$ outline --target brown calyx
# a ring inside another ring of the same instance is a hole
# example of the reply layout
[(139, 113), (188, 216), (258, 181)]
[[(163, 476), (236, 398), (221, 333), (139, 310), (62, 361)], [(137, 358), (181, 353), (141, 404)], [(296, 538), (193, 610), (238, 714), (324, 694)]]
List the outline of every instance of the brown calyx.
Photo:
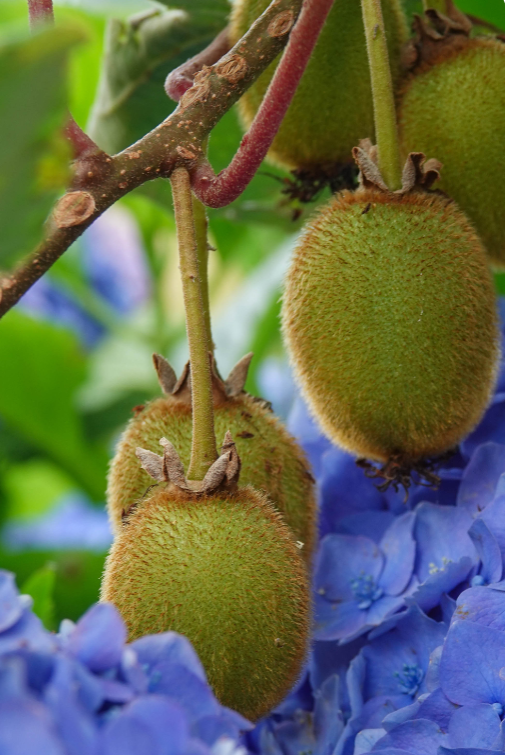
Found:
[(323, 165), (305, 166), (292, 171), (289, 177), (279, 179), (283, 185), (282, 194), (292, 201), (297, 201), (304, 204), (314, 201), (327, 186), (332, 194), (345, 189), (354, 190), (357, 184), (357, 170), (351, 161), (344, 163), (331, 163)]
[(434, 490), (438, 489), (441, 482), (438, 470), (442, 463), (446, 462), (456, 453), (458, 449), (451, 449), (440, 456), (413, 461), (407, 461), (398, 456), (392, 456), (387, 462), (380, 466), (364, 458), (357, 459), (356, 464), (364, 470), (366, 478), (382, 480), (376, 487), (381, 492), (385, 492), (392, 486), (396, 493), (403, 487), (405, 494), (404, 503), (408, 503), (409, 491), (412, 484), (424, 486)]
[(219, 458), (213, 463), (202, 481), (187, 480), (182, 462), (173, 445), (165, 438), (161, 438), (159, 442), (163, 449), (162, 457), (146, 449), (136, 448), (136, 455), (140, 462), (142, 468), (158, 483), (166, 483), (185, 493), (198, 497), (222, 492), (231, 493), (236, 490), (240, 473), (241, 462), (230, 432), (228, 431), (225, 435)]
[(381, 174), (378, 164), (377, 147), (373, 145), (370, 139), (363, 139), (357, 147), (353, 148), (353, 156), (360, 170), (359, 178), (361, 190), (378, 190), (390, 194), (403, 195), (417, 191), (427, 191), (440, 176), (441, 163), (434, 158), (427, 160), (422, 152), (409, 154), (405, 163), (402, 174), (402, 188), (394, 192), (389, 190)]
[(446, 14), (434, 9), (427, 10), (423, 16), (415, 14), (413, 24), (414, 37), (404, 46), (402, 58), (403, 67), (412, 72), (421, 66), (432, 66), (468, 45), (473, 25), (469, 18), (455, 6), (453, 0), (446, 0)]
[[(214, 408), (220, 408), (228, 402), (245, 393), (244, 388), (247, 378), (249, 366), (253, 356), (252, 352), (242, 357), (237, 364), (233, 367), (226, 380), (221, 379), (213, 354), (209, 353), (209, 357), (211, 364), (211, 370)], [(153, 354), (153, 361), (160, 385), (165, 395), (173, 397), (183, 406), (191, 411), (191, 373), (190, 362), (186, 363), (178, 380), (175, 372), (167, 360), (159, 354)], [(255, 399), (268, 408), (269, 404), (261, 399)]]

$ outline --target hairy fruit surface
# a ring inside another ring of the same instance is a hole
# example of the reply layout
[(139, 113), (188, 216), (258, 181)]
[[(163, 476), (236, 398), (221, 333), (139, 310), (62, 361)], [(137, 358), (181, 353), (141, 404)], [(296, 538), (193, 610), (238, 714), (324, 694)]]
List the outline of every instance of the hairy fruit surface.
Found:
[(505, 135), (505, 45), (497, 40), (478, 38), (465, 41), (464, 46), (454, 49), (450, 48), (432, 65), (421, 65), (405, 83), (399, 105), (399, 122), (402, 147), (406, 154), (413, 149), (435, 155), (443, 164), (440, 188), (451, 196), (474, 224), (485, 245), (493, 263), (502, 268), (505, 266), (505, 224), (503, 217), (505, 202), (505, 184), (503, 180), (505, 157), (503, 146)]
[(283, 326), (295, 371), (309, 405), (326, 433), (337, 443), (357, 455), (381, 461), (396, 457), (402, 464), (442, 453), (456, 445), (478, 422), (487, 405), (493, 389), (499, 349), (494, 294), (484, 248), (469, 222), (452, 201), (435, 193), (416, 191), (400, 195), (368, 189), (336, 196), (307, 228), (299, 241), (287, 278), (283, 309)]
[[(313, 54), (269, 153), (272, 161), (290, 169), (309, 168), (350, 162), (352, 148), (360, 139), (371, 136), (374, 132), (373, 109), (369, 69), (360, 1), (335, 0)], [(399, 0), (383, 0), (382, 4), (387, 34), (393, 77), (398, 80), (401, 47), (407, 36), (406, 23)], [(232, 14), (231, 41), (235, 44), (269, 5), (269, 0), (237, 0)], [(263, 99), (278, 62), (278, 58), (266, 70), (240, 100), (240, 113), (246, 129), (250, 125)]]
[[(293, 532), (295, 539), (303, 543), (302, 555), (310, 562), (315, 536), (315, 505), (314, 484), (303, 453), (295, 441), (265, 404), (242, 391), (238, 395), (216, 402), (214, 418), (217, 437), (221, 437), (230, 429), (242, 461), (241, 485), (253, 484), (255, 488), (264, 492), (281, 513)], [(109, 475), (108, 490), (108, 512), (114, 531), (119, 533), (123, 517), (142, 497), (152, 483), (152, 479), (139, 465), (134, 450), (139, 446), (155, 453), (159, 452), (159, 439), (166, 436), (179, 451), (183, 464), (187, 467), (190, 459), (192, 425), (190, 404), (175, 395), (166, 395), (149, 403), (131, 419), (118, 445)]]
[(211, 684), (220, 701), (252, 720), (259, 719), (283, 699), (300, 674), (308, 643), (310, 598), (306, 570), (290, 532), (278, 513), (265, 497), (250, 487), (240, 488), (234, 493), (205, 496), (197, 499), (170, 486), (167, 490), (158, 488), (134, 510), (113, 545), (105, 568), (101, 599), (114, 603), (125, 620), (131, 641), (146, 634), (174, 630), (188, 636), (200, 656)]

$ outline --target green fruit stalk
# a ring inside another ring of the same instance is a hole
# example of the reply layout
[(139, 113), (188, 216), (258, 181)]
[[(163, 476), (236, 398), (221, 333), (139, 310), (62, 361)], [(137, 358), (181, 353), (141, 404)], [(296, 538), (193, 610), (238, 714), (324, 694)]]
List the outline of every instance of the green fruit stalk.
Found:
[[(278, 704), (297, 680), (307, 651), (310, 597), (306, 569), (291, 533), (279, 514), (265, 496), (250, 487), (234, 487), (226, 482), (229, 477), (238, 477), (238, 467), (224, 470), (221, 456), (211, 469), (198, 494), (190, 491), (193, 484), (181, 478), (181, 464), (177, 457), (174, 466), (172, 445), (163, 440), (166, 452), (163, 460), (151, 453), (139, 449), (139, 457), (156, 479), (162, 480), (173, 458), (168, 480), (179, 478), (182, 489), (169, 481), (166, 490), (159, 486), (130, 513), (108, 556), (102, 587), (102, 599), (114, 603), (126, 622), (130, 641), (147, 634), (174, 630), (188, 636), (202, 661), (210, 683), (221, 703), (233, 708), (251, 720), (257, 720)], [(216, 482), (209, 486), (207, 481), (221, 469)], [(234, 447), (227, 435), (226, 448)]]
[[(421, 183), (436, 171), (420, 172), (419, 161), (424, 155), (412, 155), (403, 175), (409, 180), (400, 192), (390, 193), (381, 181), (370, 144), (364, 144), (365, 149), (354, 150), (362, 171), (368, 172), (364, 187), (355, 193), (345, 192), (335, 197), (301, 235), (287, 277), (283, 308), (283, 327), (295, 371), (308, 403), (327, 435), (353, 454), (385, 462), (395, 458), (407, 466), (423, 458), (436, 456), (454, 447), (479, 421), (492, 395), (499, 352), (495, 297), (484, 248), (470, 223), (451, 200), (437, 193), (424, 191)], [(412, 185), (414, 170), (419, 174)]]
[[(454, 199), (475, 226), (494, 264), (502, 269), (505, 265), (505, 224), (504, 219), (505, 196), (503, 143), (505, 138), (505, 45), (500, 41), (488, 38), (468, 39), (461, 28), (456, 30), (448, 29), (445, 36), (435, 42), (429, 33), (430, 27), (427, 21), (418, 20), (418, 32), (414, 70), (404, 84), (399, 102), (399, 117), (400, 137), (405, 155), (413, 149), (436, 155), (443, 165), (440, 188)], [(437, 15), (432, 12), (431, 17), (436, 23)]]
[[(303, 543), (302, 553), (309, 564), (315, 540), (315, 503), (314, 486), (304, 454), (282, 424), (273, 414), (268, 405), (243, 391), (247, 370), (251, 356), (239, 363), (226, 382), (222, 381), (214, 370), (213, 380), (214, 394), (214, 421), (218, 437), (230, 430), (235, 440), (242, 463), (241, 481), (243, 485), (253, 484), (255, 488), (264, 492), (282, 515), (293, 532), (295, 539)], [(178, 449), (184, 464), (188, 466), (191, 447), (191, 403), (188, 368), (177, 384), (174, 376), (167, 372), (172, 368), (160, 357), (156, 356), (155, 363), (166, 395), (147, 404), (129, 423), (119, 443), (110, 470), (107, 499), (109, 516), (115, 533), (120, 533), (123, 518), (142, 497), (152, 482), (146, 472), (139, 468), (135, 452), (138, 445), (155, 453), (159, 448), (159, 437), (168, 437)]]
[[(273, 162), (291, 169), (326, 167), (350, 162), (352, 149), (358, 141), (374, 132), (372, 96), (361, 8), (358, 0), (335, 0), (314, 52), (268, 156)], [(382, 0), (394, 80), (398, 80), (401, 49), (407, 37), (406, 23), (400, 0)], [(235, 44), (269, 5), (269, 0), (237, 0), (233, 9), (231, 25), (231, 41)], [(276, 59), (240, 100), (240, 112), (245, 128), (249, 127), (264, 97), (277, 65)]]

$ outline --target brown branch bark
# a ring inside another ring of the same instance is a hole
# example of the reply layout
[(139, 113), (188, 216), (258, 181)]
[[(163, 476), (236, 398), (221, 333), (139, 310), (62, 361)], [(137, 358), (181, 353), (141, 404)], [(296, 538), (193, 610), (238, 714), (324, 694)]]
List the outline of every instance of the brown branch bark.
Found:
[(160, 176), (168, 178), (176, 167), (184, 167), (191, 171), (204, 157), (202, 144), (216, 124), (283, 49), (289, 35), (289, 28), (285, 34), (271, 36), (269, 26), (288, 11), (298, 17), (303, 0), (274, 0), (268, 8), (235, 47), (215, 65), (196, 75), (194, 85), (183, 96), (176, 111), (157, 127), (136, 143), (114, 157), (98, 152), (85, 154), (75, 162), (75, 174), (71, 187), (57, 203), (46, 225), (46, 237), (24, 265), (0, 282), (0, 317), (19, 301), (21, 297), (52, 265), (95, 219), (118, 200), (143, 183)]
[(178, 102), (185, 92), (193, 86), (195, 75), (201, 71), (204, 66), (209, 66), (218, 62), (220, 58), (230, 50), (231, 46), (229, 39), (229, 31), (227, 27), (214, 39), (210, 45), (195, 56), (187, 61), (169, 74), (166, 79), (165, 84), (165, 90), (169, 98)]

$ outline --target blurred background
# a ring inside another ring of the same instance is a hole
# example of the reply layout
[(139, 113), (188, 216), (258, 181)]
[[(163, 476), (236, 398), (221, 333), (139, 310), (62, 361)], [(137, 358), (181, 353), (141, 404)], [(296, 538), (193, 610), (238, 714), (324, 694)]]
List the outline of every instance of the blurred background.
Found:
[[(77, 619), (97, 597), (103, 563), (111, 538), (104, 506), (107, 468), (116, 443), (134, 407), (160, 394), (150, 358), (154, 351), (166, 355), (178, 373), (188, 358), (169, 183), (159, 178), (129, 195), (104, 214), (0, 323), (0, 567), (15, 572), (20, 588), (34, 597), (36, 610), (50, 629), (63, 618)], [(107, 152), (114, 153), (130, 145), (163, 120), (175, 106), (164, 94), (163, 82), (168, 72), (203, 48), (227, 24), (228, 0), (198, 0), (199, 13), (192, 14), (194, 0), (157, 3), (146, 0), (54, 0), (58, 28), (47, 46), (28, 56), (26, 0), (2, 0), (0, 7), (0, 176), (14, 169), (25, 177), (10, 184), (0, 180), (0, 268), (7, 271), (38, 242), (43, 220), (66, 182), (67, 146), (54, 137), (54, 122), (63, 122), (66, 102), (75, 118)], [(278, 331), (282, 281), (293, 241), (303, 221), (329, 193), (323, 191), (310, 206), (296, 206), (282, 192), (288, 175), (266, 164), (241, 198), (223, 210), (209, 211), (210, 289), (216, 357), (224, 375), (248, 350), (255, 353), (246, 389), (271, 401), (278, 415), (288, 419), (296, 394)], [(209, 155), (216, 172), (228, 164), (242, 136), (235, 110), (221, 120), (210, 139)], [(504, 0), (457, 0), (460, 8), (505, 31)], [(404, 0), (408, 14), (422, 10), (418, 0)], [(505, 294), (505, 274), (496, 276), (497, 289)]]

